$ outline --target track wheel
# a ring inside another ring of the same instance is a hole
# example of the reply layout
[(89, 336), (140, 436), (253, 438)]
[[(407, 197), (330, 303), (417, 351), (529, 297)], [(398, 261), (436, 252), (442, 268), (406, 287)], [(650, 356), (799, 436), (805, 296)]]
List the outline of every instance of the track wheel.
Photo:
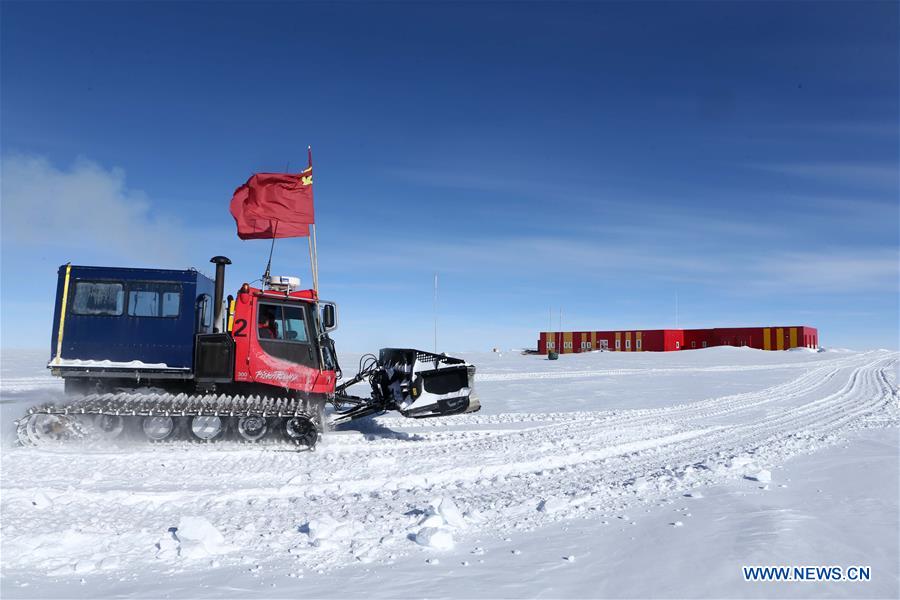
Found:
[(191, 430), (194, 436), (200, 440), (205, 441), (210, 441), (218, 437), (224, 432), (225, 426), (225, 422), (221, 417), (212, 415), (195, 416), (191, 420)]
[(174, 433), (175, 427), (175, 423), (172, 417), (168, 416), (157, 415), (144, 417), (142, 424), (142, 428), (146, 436), (152, 441), (162, 441), (168, 438)]
[(285, 435), (291, 440), (300, 445), (304, 445), (313, 450), (318, 440), (318, 432), (314, 423), (309, 417), (303, 415), (300, 415), (285, 419), (284, 424)]
[(125, 420), (120, 416), (114, 415), (98, 414), (94, 416), (93, 423), (94, 428), (104, 439), (115, 439), (121, 434), (125, 426)]
[(237, 419), (237, 430), (241, 438), (246, 441), (253, 442), (258, 441), (267, 433), (268, 427), (265, 417), (257, 416), (247, 416)]
[(20, 428), (18, 432), (21, 440), (23, 432), (28, 445), (42, 445), (47, 443), (62, 442), (83, 437), (83, 432), (77, 421), (73, 416), (36, 413), (28, 417), (24, 424), (24, 431)]

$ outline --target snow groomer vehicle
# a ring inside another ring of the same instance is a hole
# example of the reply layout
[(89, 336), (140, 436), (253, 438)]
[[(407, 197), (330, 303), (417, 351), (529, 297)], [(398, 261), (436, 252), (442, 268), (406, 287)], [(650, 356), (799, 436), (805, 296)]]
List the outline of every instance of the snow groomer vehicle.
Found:
[[(359, 373), (344, 381), (330, 333), (337, 328), (337, 306), (319, 298), (317, 261), (311, 216), (296, 217), (306, 223), (293, 223), (280, 204), (275, 219), (269, 214), (263, 227), (257, 214), (235, 213), (235, 204), (245, 187), (253, 193), (255, 175), (236, 192), (231, 204), (241, 238), (272, 238), (303, 234), (311, 224), (310, 257), (314, 288), (301, 290), (299, 277), (270, 276), (271, 254), (259, 289), (243, 282), (234, 295), (224, 296), (226, 266), (232, 262), (224, 256), (214, 256), (215, 280), (195, 270), (165, 270), (63, 265), (59, 271), (48, 369), (65, 381), (66, 401), (35, 406), (17, 423), (19, 440), (24, 446), (78, 440), (109, 440), (127, 436), (157, 442), (180, 439), (208, 442), (227, 439), (248, 442), (288, 442), (312, 450), (328, 426), (391, 410), (411, 418), (436, 417), (476, 411), (481, 407), (473, 392), (475, 367), (460, 359), (414, 349), (385, 348), (360, 360)], [(311, 197), (311, 167), (298, 175), (273, 174), (288, 180), (295, 189), (275, 189), (281, 200)], [(369, 396), (351, 395), (350, 386), (368, 382)], [(257, 200), (273, 191), (267, 182), (256, 182)], [(262, 235), (247, 235), (247, 221), (263, 230)], [(266, 203), (258, 202), (253, 209), (262, 213)], [(326, 420), (325, 405), (335, 408)]]

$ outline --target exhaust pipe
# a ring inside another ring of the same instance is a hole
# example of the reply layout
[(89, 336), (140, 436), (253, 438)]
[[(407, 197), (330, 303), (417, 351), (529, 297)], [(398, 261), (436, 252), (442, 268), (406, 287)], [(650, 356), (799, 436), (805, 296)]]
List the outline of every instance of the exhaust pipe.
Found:
[(226, 265), (230, 265), (231, 261), (227, 257), (221, 256), (216, 256), (209, 260), (216, 265), (215, 280), (214, 302), (215, 312), (213, 328), (214, 333), (219, 333), (224, 331), (224, 304), (223, 302), (225, 269)]

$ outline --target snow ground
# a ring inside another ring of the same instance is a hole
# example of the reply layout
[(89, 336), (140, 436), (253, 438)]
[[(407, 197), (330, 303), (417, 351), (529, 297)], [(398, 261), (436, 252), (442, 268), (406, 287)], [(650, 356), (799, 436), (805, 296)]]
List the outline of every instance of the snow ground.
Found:
[[(3, 597), (298, 597), (898, 597), (898, 353), (766, 352), (731, 347), (674, 353), (599, 353), (563, 356), (557, 361), (511, 353), (466, 356), (480, 368), (476, 384), (484, 409), (478, 413), (422, 422), (384, 415), (329, 434), (315, 453), (191, 445), (68, 451), (13, 448), (11, 422), (28, 402), (62, 393), (44, 371), (45, 354), (4, 352), (0, 371), (0, 402), (3, 424), (0, 488), (0, 586)], [(746, 583), (739, 569), (743, 565), (871, 565), (874, 578), (868, 583)], [(344, 367), (351, 372), (356, 361), (347, 356)]]

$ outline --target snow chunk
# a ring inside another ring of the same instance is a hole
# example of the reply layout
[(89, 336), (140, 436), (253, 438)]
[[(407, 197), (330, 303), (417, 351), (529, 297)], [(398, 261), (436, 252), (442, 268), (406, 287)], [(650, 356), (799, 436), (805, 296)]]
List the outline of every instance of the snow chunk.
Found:
[(315, 545), (320, 545), (325, 541), (329, 541), (352, 538), (353, 533), (353, 529), (349, 521), (339, 521), (327, 513), (311, 520), (306, 525), (310, 541)]
[(441, 516), (448, 526), (460, 529), (465, 529), (468, 525), (461, 511), (452, 499), (448, 497), (441, 498), (437, 507), (437, 513)]
[(157, 558), (168, 559), (179, 557), (190, 559), (204, 558), (210, 555), (224, 553), (233, 549), (225, 544), (225, 539), (216, 527), (203, 517), (187, 516), (180, 519), (177, 527), (172, 528), (155, 544), (158, 550), (156, 554)]
[(39, 509), (43, 509), (52, 506), (53, 502), (47, 495), (42, 492), (37, 492), (32, 499), (32, 504), (35, 508)]
[(443, 527), (446, 523), (444, 519), (441, 515), (437, 514), (427, 514), (419, 524), (424, 527)]
[(177, 558), (179, 556), (180, 544), (173, 531), (171, 530), (157, 541), (156, 546), (157, 550), (156, 557), (165, 560)]
[(453, 548), (454, 544), (452, 533), (446, 529), (431, 527), (424, 527), (415, 535), (415, 541), (420, 545), (438, 550), (449, 550)]
[(206, 519), (202, 517), (182, 517), (176, 529), (176, 534), (182, 545), (182, 555), (185, 555), (185, 549), (190, 554), (200, 557), (210, 554), (217, 554), (227, 550), (224, 538), (217, 528)]
[(767, 469), (761, 469), (753, 473), (745, 475), (746, 478), (752, 480), (757, 481), (761, 483), (770, 483), (772, 479), (771, 472)]
[(537, 509), (539, 512), (550, 513), (556, 512), (564, 509), (568, 507), (569, 503), (567, 500), (556, 497), (551, 497), (542, 500), (538, 505)]
[(440, 550), (451, 549), (454, 545), (452, 530), (468, 528), (468, 523), (462, 512), (450, 497), (439, 497), (430, 501), (428, 508), (424, 512), (424, 517), (419, 523), (420, 529), (414, 536), (414, 541), (420, 545)]
[(178, 538), (182, 541), (187, 540), (196, 541), (212, 547), (217, 547), (224, 544), (224, 538), (217, 528), (211, 524), (208, 520), (202, 517), (182, 517), (179, 522), (176, 531)]
[(458, 529), (463, 529), (468, 527), (468, 523), (462, 512), (455, 503), (452, 498), (444, 496), (432, 499), (424, 512), (424, 517), (419, 524), (424, 527), (441, 527), (446, 526)]

